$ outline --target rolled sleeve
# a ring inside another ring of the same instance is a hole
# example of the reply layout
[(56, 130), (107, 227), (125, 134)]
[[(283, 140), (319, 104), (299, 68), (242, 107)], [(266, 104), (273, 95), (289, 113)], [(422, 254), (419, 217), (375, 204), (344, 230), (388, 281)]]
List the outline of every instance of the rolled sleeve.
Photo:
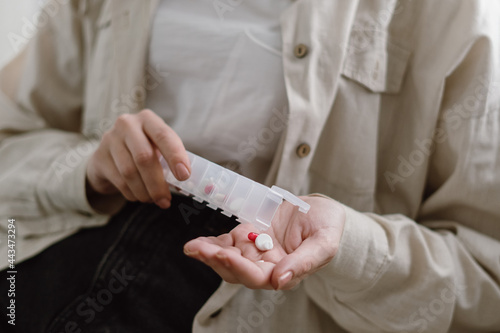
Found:
[(388, 247), (387, 238), (384, 229), (372, 219), (366, 215), (358, 212), (347, 206), (344, 206), (346, 215), (346, 219), (339, 249), (333, 260), (323, 269), (317, 273), (324, 278), (329, 280), (332, 286), (346, 292), (354, 292), (368, 288), (372, 285), (379, 275), (387, 259), (388, 253)]

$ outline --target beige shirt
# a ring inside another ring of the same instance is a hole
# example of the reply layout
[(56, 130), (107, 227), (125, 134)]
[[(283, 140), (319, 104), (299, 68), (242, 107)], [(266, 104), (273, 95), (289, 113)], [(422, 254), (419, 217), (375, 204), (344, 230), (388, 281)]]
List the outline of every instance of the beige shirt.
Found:
[(270, 121), (275, 113), (282, 112), (286, 118), (288, 106), (283, 71), (281, 48), (280, 14), (292, 4), (292, 0), (261, 0), (243, 1), (235, 11), (220, 12), (220, 16), (214, 11), (213, 0), (176, 1), (164, 0), (157, 5), (152, 25), (148, 61), (150, 66), (168, 74), (158, 86), (148, 92), (145, 106), (159, 115), (180, 136), (186, 149), (219, 164), (227, 164), (244, 175), (258, 182), (264, 182), (281, 134), (270, 129)]
[[(194, 332), (471, 332), (500, 331), (500, 90), (499, 2), (474, 0), (448, 1), (298, 0), (284, 12), (281, 19), (284, 72), (290, 114), (266, 183), (276, 184), (298, 194), (318, 192), (345, 203), (348, 215), (338, 254), (328, 266), (306, 279), (294, 292), (255, 291), (224, 283), (195, 317)], [(110, 215), (95, 213), (85, 200), (85, 165), (101, 136), (121, 113), (140, 111), (146, 94), (162, 79), (162, 74), (146, 66), (150, 29), (156, 1), (111, 0), (95, 1), (76, 0), (61, 5), (24, 51), (1, 72), (0, 79), (0, 227), (2, 238), (0, 253), (6, 253), (7, 218), (16, 218), (17, 261), (24, 260), (82, 228), (105, 224)], [(124, 203), (118, 198), (107, 203), (111, 214)], [(297, 44), (304, 44), (309, 52), (302, 58), (296, 51)], [(305, 144), (312, 149), (309, 154), (297, 154), (298, 146)], [(209, 316), (221, 308), (219, 316)]]

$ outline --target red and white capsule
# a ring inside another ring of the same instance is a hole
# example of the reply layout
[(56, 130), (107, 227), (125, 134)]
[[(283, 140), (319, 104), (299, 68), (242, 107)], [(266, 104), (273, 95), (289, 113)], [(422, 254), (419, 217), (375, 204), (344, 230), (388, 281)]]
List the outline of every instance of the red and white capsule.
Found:
[(255, 242), (256, 238), (260, 235), (258, 233), (250, 232), (248, 235), (248, 239), (251, 241)]
[(252, 232), (251, 231), (248, 235), (248, 239), (254, 242), (255, 242), (256, 247), (261, 251), (267, 251), (272, 249), (273, 247), (273, 242), (271, 237), (267, 234), (263, 233), (264, 234), (259, 234)]

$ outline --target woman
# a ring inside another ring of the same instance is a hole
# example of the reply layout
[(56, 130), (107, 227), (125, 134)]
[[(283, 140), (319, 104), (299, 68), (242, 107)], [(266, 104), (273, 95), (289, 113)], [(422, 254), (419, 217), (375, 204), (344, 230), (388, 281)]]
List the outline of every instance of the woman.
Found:
[[(481, 1), (434, 2), (430, 1), (278, 1), (271, 4), (260, 1), (108, 1), (49, 2), (58, 9), (23, 52), (2, 71), (1, 118), (2, 226), (15, 217), (17, 262), (31, 258), (18, 266), (17, 326), (24, 332), (181, 331), (209, 332), (372, 332), (388, 331), (471, 332), (500, 330), (500, 320), (493, 310), (500, 302), (500, 241), (499, 130), (498, 3)], [(178, 195), (171, 195), (157, 158), (161, 153), (179, 180), (188, 179), (191, 171), (185, 148), (268, 185), (275, 184), (303, 197), (312, 206), (307, 216), (283, 204), (268, 232), (274, 239), (275, 249), (262, 254), (247, 239), (251, 226), (239, 225)], [(207, 268), (182, 255), (182, 251), (207, 265), (225, 280), (215, 292), (220, 279)]]

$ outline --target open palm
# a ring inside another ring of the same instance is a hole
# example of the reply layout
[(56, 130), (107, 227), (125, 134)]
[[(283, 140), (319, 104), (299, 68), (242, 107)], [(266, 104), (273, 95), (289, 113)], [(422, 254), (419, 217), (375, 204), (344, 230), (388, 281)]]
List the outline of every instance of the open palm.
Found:
[(263, 252), (257, 249), (254, 243), (248, 239), (248, 233), (257, 231), (251, 224), (240, 224), (229, 233), (214, 237), (200, 237), (187, 243), (184, 248), (186, 254), (203, 262), (211, 267), (226, 281), (230, 283), (239, 283), (253, 289), (291, 289), (307, 276), (315, 272), (328, 263), (336, 254), (342, 233), (345, 219), (345, 213), (341, 204), (331, 199), (319, 196), (300, 197), (312, 206), (307, 214), (300, 213), (297, 208), (286, 202), (281, 205), (275, 216), (269, 229), (264, 231), (273, 238), (274, 246), (272, 250)]

